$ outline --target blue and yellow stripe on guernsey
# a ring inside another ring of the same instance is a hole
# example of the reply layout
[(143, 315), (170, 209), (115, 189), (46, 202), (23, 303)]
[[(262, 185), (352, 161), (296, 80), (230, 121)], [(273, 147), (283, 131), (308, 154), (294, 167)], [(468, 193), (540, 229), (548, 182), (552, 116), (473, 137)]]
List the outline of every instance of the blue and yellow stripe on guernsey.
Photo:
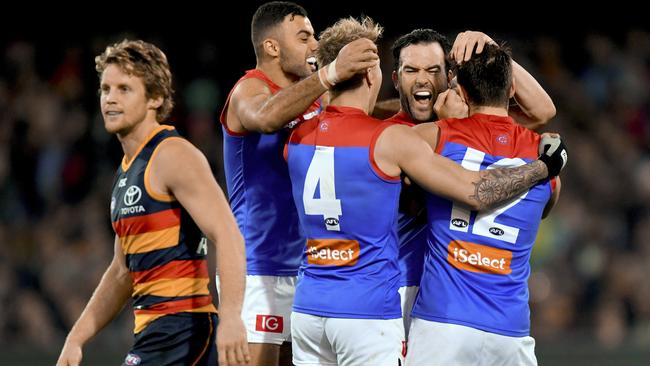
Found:
[(139, 333), (152, 321), (167, 314), (182, 312), (216, 312), (208, 289), (209, 279), (206, 259), (194, 259), (197, 255), (188, 251), (186, 247), (178, 245), (181, 231), (181, 208), (165, 210), (147, 215), (134, 216), (117, 221), (113, 226), (118, 236), (122, 249), (127, 256), (127, 260), (133, 281), (133, 295), (135, 312), (135, 333)]
[[(119, 167), (112, 194), (118, 206), (113, 209), (113, 228), (116, 233), (132, 278), (133, 288), (132, 294), (135, 317), (134, 333), (139, 333), (152, 321), (165, 315), (182, 312), (216, 312), (209, 290), (209, 277), (205, 252), (197, 251), (200, 238), (200, 232), (188, 214), (175, 199), (161, 199), (150, 194), (146, 182), (148, 164), (160, 143), (166, 138), (179, 138), (174, 129), (161, 128), (157, 133), (153, 134), (130, 164)], [(139, 187), (142, 196), (136, 204), (143, 206), (134, 214), (121, 214), (122, 203), (126, 191), (133, 186)]]

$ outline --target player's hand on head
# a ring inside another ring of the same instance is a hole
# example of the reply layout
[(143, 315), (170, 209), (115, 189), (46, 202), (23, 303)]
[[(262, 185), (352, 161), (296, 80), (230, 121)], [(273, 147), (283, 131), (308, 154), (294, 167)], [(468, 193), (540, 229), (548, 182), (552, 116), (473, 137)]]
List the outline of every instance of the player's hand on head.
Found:
[(335, 68), (338, 81), (346, 80), (359, 73), (366, 73), (367, 70), (379, 64), (379, 58), (376, 44), (367, 38), (360, 38), (345, 45), (339, 52), (335, 61)]
[(539, 159), (546, 164), (548, 171), (548, 177), (554, 177), (558, 175), (565, 166), (568, 160), (568, 155), (566, 147), (559, 134), (555, 133), (543, 133), (541, 137), (539, 145)]
[(250, 361), (250, 355), (245, 327), (240, 317), (236, 316), (220, 316), (217, 331), (217, 346), (219, 361), (218, 365), (227, 366), (239, 366), (248, 365)]
[(455, 40), (450, 53), (451, 58), (458, 63), (470, 60), (473, 53), (479, 54), (483, 51), (485, 44), (497, 44), (494, 40), (486, 34), (478, 31), (466, 31), (458, 34)]
[(449, 89), (439, 94), (433, 107), (438, 120), (449, 118), (463, 118), (468, 117), (468, 106), (462, 99), (455, 89)]

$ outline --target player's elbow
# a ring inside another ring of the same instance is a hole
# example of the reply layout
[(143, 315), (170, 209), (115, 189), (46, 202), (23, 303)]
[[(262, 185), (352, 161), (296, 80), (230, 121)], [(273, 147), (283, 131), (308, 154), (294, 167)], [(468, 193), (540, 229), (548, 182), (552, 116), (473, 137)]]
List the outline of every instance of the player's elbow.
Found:
[(125, 265), (114, 263), (112, 263), (111, 266), (112, 271), (113, 279), (116, 283), (128, 285), (132, 284), (131, 283), (131, 278), (130, 273), (128, 269)]
[(539, 122), (538, 122), (540, 126), (545, 125), (553, 118), (556, 116), (557, 111), (555, 106), (553, 102), (551, 101), (550, 103), (543, 108), (540, 112)]
[(454, 197), (452, 197), (454, 201), (463, 205), (467, 208), (473, 211), (478, 211), (485, 208), (485, 206), (481, 200), (480, 197), (475, 194), (466, 194), (461, 196), (457, 195)]
[(245, 247), (245, 244), (243, 236), (239, 230), (237, 230), (232, 234), (232, 238), (234, 245), (241, 249), (243, 251)]
[(261, 124), (258, 129), (258, 131), (264, 134), (270, 134), (275, 132), (279, 129), (274, 126), (269, 125), (271, 124)]
[(283, 126), (268, 113), (256, 113), (240, 119), (242, 126), (248, 131), (256, 132), (260, 133), (267, 134), (273, 133), (279, 130)]
[(256, 121), (255, 128), (256, 131), (265, 134), (270, 134), (276, 132), (281, 129), (284, 124), (280, 123), (275, 119), (272, 118), (267, 115), (263, 116), (259, 116)]
[(235, 253), (245, 253), (245, 248), (244, 239), (240, 231), (237, 227), (238, 226), (234, 226), (219, 235), (215, 235), (215, 240), (212, 241), (216, 248), (220, 245), (229, 247), (229, 251), (231, 250)]
[(465, 202), (464, 203), (473, 211), (478, 211), (482, 210), (486, 208), (484, 204), (483, 204), (477, 199), (470, 199)]
[(556, 108), (553, 102), (551, 100), (548, 106), (547, 105), (546, 116), (546, 121), (548, 121), (555, 117), (557, 112)]
[(556, 116), (557, 111), (555, 105), (549, 98), (548, 102), (538, 108), (532, 115), (532, 125), (534, 126), (534, 130), (538, 129), (548, 124), (549, 121)]

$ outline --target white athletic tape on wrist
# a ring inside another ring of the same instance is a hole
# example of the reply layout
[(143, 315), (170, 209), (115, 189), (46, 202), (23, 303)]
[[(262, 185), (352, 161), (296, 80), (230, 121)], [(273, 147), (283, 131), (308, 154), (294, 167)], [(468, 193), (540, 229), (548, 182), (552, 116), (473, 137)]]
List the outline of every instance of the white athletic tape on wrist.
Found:
[(318, 70), (318, 75), (320, 83), (324, 86), (324, 88), (329, 90), (332, 86), (327, 79), (327, 73), (326, 68), (322, 68)]
[(328, 65), (327, 70), (327, 81), (333, 86), (337, 84), (340, 81), (337, 74), (336, 69), (336, 59), (335, 59)]

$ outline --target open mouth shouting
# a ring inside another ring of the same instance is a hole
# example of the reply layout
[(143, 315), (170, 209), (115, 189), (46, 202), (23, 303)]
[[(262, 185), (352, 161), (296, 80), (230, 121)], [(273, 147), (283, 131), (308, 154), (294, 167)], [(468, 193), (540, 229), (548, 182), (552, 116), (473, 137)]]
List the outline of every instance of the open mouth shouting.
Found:
[(431, 103), (433, 94), (430, 90), (418, 90), (413, 93), (413, 98), (418, 105), (427, 106)]
[(306, 59), (307, 64), (311, 65), (310, 66), (311, 71), (314, 72), (317, 70), (317, 61), (315, 56), (311, 56)]
[(428, 121), (433, 117), (433, 106), (435, 102), (433, 90), (429, 88), (424, 88), (420, 86), (419, 88), (414, 88), (408, 99), (409, 108), (412, 117), (416, 120), (421, 122)]

